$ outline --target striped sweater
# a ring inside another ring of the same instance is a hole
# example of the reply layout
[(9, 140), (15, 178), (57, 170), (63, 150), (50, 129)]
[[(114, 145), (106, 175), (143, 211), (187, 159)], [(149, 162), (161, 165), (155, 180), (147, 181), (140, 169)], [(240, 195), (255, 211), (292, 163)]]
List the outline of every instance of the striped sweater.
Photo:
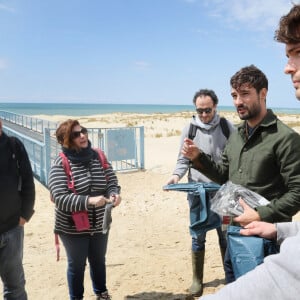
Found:
[[(108, 168), (104, 170), (98, 158), (92, 159), (87, 163), (74, 163), (69, 161), (71, 170), (74, 178), (76, 194), (69, 190), (67, 184), (67, 176), (64, 170), (62, 162), (62, 158), (59, 155), (55, 160), (51, 168), (49, 176), (48, 185), (51, 194), (54, 200), (55, 206), (55, 225), (54, 232), (61, 234), (75, 234), (80, 235), (84, 234), (101, 233), (103, 225), (103, 219), (105, 210), (105, 206), (101, 207), (96, 207), (88, 205), (88, 200), (89, 196), (105, 195), (103, 196), (108, 197), (113, 193), (119, 193), (120, 189), (117, 178), (110, 164)], [(72, 217), (72, 212), (82, 211), (87, 209), (90, 223), (90, 229), (85, 231), (77, 232)]]

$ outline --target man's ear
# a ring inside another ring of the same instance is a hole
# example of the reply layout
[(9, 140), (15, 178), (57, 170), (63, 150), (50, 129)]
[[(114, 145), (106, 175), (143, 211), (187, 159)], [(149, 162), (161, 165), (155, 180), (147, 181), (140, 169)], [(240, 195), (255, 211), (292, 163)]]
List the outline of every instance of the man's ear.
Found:
[(266, 88), (262, 88), (260, 92), (260, 97), (266, 101), (266, 99), (268, 91)]

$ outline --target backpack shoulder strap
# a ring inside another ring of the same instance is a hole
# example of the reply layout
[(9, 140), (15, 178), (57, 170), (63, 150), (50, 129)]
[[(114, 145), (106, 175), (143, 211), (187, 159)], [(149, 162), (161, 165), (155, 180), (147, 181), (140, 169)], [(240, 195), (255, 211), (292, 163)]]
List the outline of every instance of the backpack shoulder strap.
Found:
[(74, 181), (73, 175), (72, 173), (68, 159), (64, 153), (62, 152), (60, 152), (59, 155), (62, 159), (62, 162), (64, 170), (67, 176), (67, 180), (68, 188), (74, 192), (75, 193), (76, 193)]
[(105, 178), (108, 183), (109, 177), (106, 173), (105, 170), (108, 169), (109, 165), (109, 164), (106, 157), (104, 153), (101, 149), (97, 148), (93, 148), (95, 152), (96, 151), (97, 152), (99, 160), (102, 166), (105, 173)]
[(109, 166), (107, 159), (104, 153), (101, 149), (97, 148), (92, 148), (97, 152), (99, 159), (99, 160), (101, 163), (104, 170), (108, 168)]
[[(223, 135), (228, 139), (230, 135), (230, 132), (227, 120), (223, 117), (221, 117), (220, 120), (220, 124)], [(196, 135), (196, 133), (199, 127), (194, 124), (191, 123), (189, 128), (188, 137), (189, 139), (193, 140)]]
[(197, 130), (198, 128), (195, 124), (191, 123), (190, 124), (188, 135), (188, 138), (192, 140), (193, 140), (196, 135)]
[(221, 117), (220, 120), (220, 124), (222, 131), (223, 135), (228, 139), (230, 135), (230, 132), (227, 120), (223, 117)]

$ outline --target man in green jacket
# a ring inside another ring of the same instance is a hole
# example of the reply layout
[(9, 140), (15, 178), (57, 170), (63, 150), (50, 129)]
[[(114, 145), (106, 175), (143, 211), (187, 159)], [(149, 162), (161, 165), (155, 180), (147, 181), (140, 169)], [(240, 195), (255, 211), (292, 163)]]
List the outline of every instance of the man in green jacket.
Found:
[[(266, 100), (268, 89), (268, 81), (264, 73), (253, 65), (243, 68), (233, 75), (230, 81), (231, 87), (231, 95), (238, 114), (243, 123), (239, 125), (237, 131), (231, 135), (224, 150), (221, 163), (217, 164), (212, 161), (210, 157), (197, 148), (191, 140), (186, 139), (182, 149), (182, 154), (191, 160), (193, 167), (199, 170), (213, 181), (222, 184), (229, 180), (236, 184), (239, 184), (261, 195), (271, 202), (270, 204), (252, 209), (246, 203), (241, 201), (245, 212), (233, 220), (243, 226), (253, 221), (282, 222), (291, 221), (292, 217), (300, 210), (300, 136), (293, 130), (281, 122), (272, 111), (266, 108)], [(235, 281), (230, 264), (226, 259), (225, 264), (226, 283)]]

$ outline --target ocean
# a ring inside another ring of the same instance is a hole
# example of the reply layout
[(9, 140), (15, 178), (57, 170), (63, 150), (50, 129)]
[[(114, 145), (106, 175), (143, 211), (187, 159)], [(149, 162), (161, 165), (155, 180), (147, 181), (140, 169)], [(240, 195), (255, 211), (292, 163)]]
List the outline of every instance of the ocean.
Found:
[[(12, 112), (17, 114), (28, 115), (30, 116), (35, 115), (58, 115), (81, 116), (86, 116), (90, 115), (114, 113), (118, 112), (123, 113), (139, 113), (143, 114), (162, 113), (171, 113), (189, 111), (194, 111), (194, 105), (169, 105), (147, 104), (91, 104), (69, 103), (65, 104), (59, 103), (0, 103), (0, 110)], [(272, 108), (275, 113), (300, 114), (300, 108)], [(236, 109), (232, 106), (218, 106), (218, 111), (234, 112)]]

